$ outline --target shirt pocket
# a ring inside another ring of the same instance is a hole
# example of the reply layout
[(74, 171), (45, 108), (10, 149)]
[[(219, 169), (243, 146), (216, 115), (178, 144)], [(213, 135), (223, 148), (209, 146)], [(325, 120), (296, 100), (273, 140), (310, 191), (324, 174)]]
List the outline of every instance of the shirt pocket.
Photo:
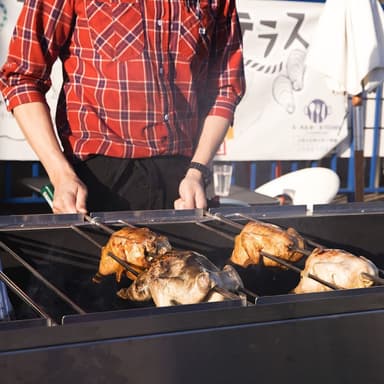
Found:
[(177, 53), (180, 58), (190, 61), (196, 56), (201, 59), (206, 59), (209, 54), (211, 44), (214, 25), (214, 19), (207, 1), (200, 1), (199, 6), (197, 1), (194, 2), (193, 7), (187, 5), (185, 0), (182, 7), (181, 20), (178, 36)]
[(142, 16), (140, 6), (138, 0), (88, 0), (85, 2), (86, 12), (91, 38), (95, 48), (101, 56), (114, 60), (124, 61), (141, 55), (144, 48), (144, 32)]

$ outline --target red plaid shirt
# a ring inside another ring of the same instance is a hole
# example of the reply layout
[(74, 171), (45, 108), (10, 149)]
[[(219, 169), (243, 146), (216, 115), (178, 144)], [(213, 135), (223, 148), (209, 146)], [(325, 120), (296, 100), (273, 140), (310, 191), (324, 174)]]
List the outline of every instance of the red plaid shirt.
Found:
[(56, 126), (66, 154), (82, 158), (94, 154), (134, 158), (177, 154), (191, 156), (202, 120), (209, 114), (232, 119), (235, 107), (244, 93), (244, 77), (241, 44), (241, 34), (234, 0), (77, 0), (26, 0), (10, 44), (9, 54), (0, 74), (0, 86), (9, 110), (22, 103), (45, 100), (44, 96), (50, 86), (51, 67), (58, 57), (62, 60), (64, 73), (63, 90), (59, 99), (56, 116)]

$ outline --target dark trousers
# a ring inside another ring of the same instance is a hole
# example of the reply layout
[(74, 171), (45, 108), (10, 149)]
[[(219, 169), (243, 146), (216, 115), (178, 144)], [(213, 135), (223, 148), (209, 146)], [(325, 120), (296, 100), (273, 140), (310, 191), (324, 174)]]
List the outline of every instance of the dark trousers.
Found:
[(173, 203), (179, 196), (178, 190), (179, 184), (186, 172), (190, 159), (182, 156), (169, 156), (138, 159), (123, 159), (96, 155), (74, 165), (76, 173), (88, 188), (87, 208), (89, 212), (103, 211), (165, 209), (173, 209)]

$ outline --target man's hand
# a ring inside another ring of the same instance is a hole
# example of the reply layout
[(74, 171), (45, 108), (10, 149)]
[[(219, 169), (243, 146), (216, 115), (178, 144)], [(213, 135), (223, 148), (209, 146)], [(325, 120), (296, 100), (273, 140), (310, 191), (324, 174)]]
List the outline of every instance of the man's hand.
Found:
[(21, 104), (14, 108), (13, 113), (22, 131), (43, 165), (54, 188), (54, 196), (52, 209), (54, 213), (87, 213), (86, 205), (87, 191), (86, 187), (77, 176), (72, 167), (65, 158), (55, 133), (49, 109), (46, 103), (40, 101)]
[(54, 196), (53, 205), (52, 209), (54, 213), (81, 213), (86, 214), (87, 212), (86, 205), (87, 191), (86, 187), (76, 175), (72, 175), (70, 176), (63, 176), (53, 184), (54, 188)]
[(193, 169), (189, 169), (186, 175), (180, 184), (179, 189), (180, 198), (174, 202), (174, 209), (191, 209), (198, 208), (207, 209), (207, 202), (203, 182), (201, 173), (197, 170)]
[[(230, 126), (231, 120), (220, 116), (208, 115), (205, 119), (199, 140), (194, 154), (191, 159), (191, 162), (196, 162), (205, 165), (210, 164), (224, 138), (229, 126)], [(189, 168), (184, 179), (180, 182), (179, 191), (180, 198), (174, 202), (175, 209), (180, 209), (207, 208), (207, 201), (204, 188), (203, 178), (201, 172), (194, 168)]]

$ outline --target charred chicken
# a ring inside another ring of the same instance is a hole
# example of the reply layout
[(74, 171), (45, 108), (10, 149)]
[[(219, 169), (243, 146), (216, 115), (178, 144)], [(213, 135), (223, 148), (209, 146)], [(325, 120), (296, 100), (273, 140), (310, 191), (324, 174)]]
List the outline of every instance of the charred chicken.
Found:
[(171, 246), (167, 238), (152, 232), (148, 227), (136, 228), (124, 227), (111, 235), (107, 243), (102, 249), (98, 272), (93, 280), (98, 283), (101, 277), (115, 273), (117, 282), (119, 282), (124, 271), (129, 279), (135, 279), (136, 275), (126, 269), (109, 255), (111, 253), (118, 258), (126, 262), (135, 270), (139, 273), (148, 267), (152, 259), (171, 250)]
[(215, 291), (215, 286), (230, 291), (237, 291), (243, 284), (235, 269), (228, 265), (221, 270), (206, 257), (198, 253), (191, 251), (171, 251), (153, 260), (147, 270), (139, 275), (128, 288), (120, 289), (117, 294), (122, 298), (137, 301), (145, 301), (153, 299), (156, 306), (169, 306), (181, 304), (193, 304), (203, 302), (220, 301), (225, 300), (223, 296)]

